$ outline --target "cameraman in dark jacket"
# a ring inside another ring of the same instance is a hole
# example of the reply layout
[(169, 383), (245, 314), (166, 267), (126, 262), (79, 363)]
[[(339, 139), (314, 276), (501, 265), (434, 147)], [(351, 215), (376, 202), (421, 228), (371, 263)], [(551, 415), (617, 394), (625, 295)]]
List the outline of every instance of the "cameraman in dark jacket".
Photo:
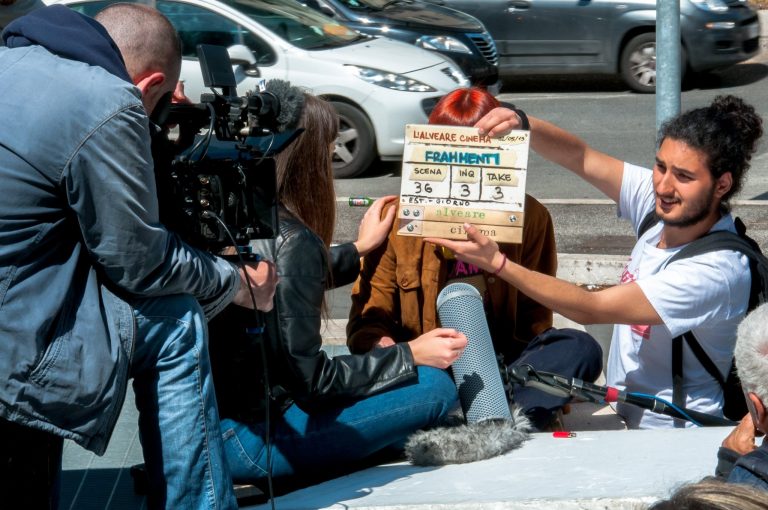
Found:
[[(439, 423), (458, 400), (454, 380), (443, 370), (458, 358), (466, 345), (466, 336), (452, 329), (436, 329), (412, 341), (358, 355), (327, 356), (323, 349), (321, 332), (325, 290), (352, 282), (359, 272), (360, 258), (385, 240), (394, 217), (395, 207), (381, 220), (382, 207), (396, 197), (378, 199), (365, 214), (357, 242), (329, 248), (335, 223), (335, 201), (332, 166), (333, 145), (338, 133), (338, 117), (330, 103), (307, 94), (299, 126), (306, 129), (300, 138), (277, 156), (278, 197), (280, 202), (278, 239), (253, 241), (256, 252), (273, 255), (279, 277), (274, 310), (267, 314), (262, 346), (241, 333), (253, 314), (231, 306), (211, 322), (212, 358), (227, 458), (235, 481), (258, 482), (266, 478), (270, 468), (275, 479), (298, 479), (305, 483), (329, 476), (389, 446), (400, 446), (413, 431)], [(269, 385), (271, 409), (266, 409), (264, 383)], [(268, 422), (266, 410), (273, 411)]]
[[(133, 376), (143, 451), (150, 479), (149, 505), (153, 508), (237, 508), (224, 458), (207, 354), (206, 317), (233, 301), (249, 307), (248, 291), (238, 270), (226, 261), (190, 247), (160, 225), (147, 117), (176, 87), (181, 63), (179, 38), (166, 18), (148, 6), (119, 4), (100, 12), (96, 21), (61, 6), (43, 7), (12, 22), (2, 34), (8, 48), (0, 48), (0, 176), (6, 196), (0, 203), (0, 482), (5, 493), (23, 491), (27, 508), (55, 507), (63, 437), (103, 455), (124, 401), (128, 378)], [(259, 308), (270, 309), (275, 280), (269, 265), (247, 268), (256, 285)]]

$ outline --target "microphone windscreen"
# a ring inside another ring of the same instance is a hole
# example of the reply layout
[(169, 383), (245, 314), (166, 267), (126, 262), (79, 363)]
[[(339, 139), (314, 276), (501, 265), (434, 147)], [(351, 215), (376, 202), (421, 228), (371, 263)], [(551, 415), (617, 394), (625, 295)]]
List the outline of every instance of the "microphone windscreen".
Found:
[(304, 104), (304, 92), (301, 88), (291, 85), (288, 81), (277, 79), (270, 79), (265, 84), (265, 91), (274, 95), (279, 100), (279, 113), (276, 118), (277, 132), (282, 132), (291, 129), (295, 129), (299, 122)]
[(452, 366), (453, 377), (457, 387), (461, 405), (468, 424), (491, 419), (512, 419), (485, 315), (482, 298), (476, 288), (466, 283), (453, 283), (446, 286), (439, 294), (437, 300), (437, 309), (442, 327), (452, 328), (464, 333), (468, 340), (464, 353)]

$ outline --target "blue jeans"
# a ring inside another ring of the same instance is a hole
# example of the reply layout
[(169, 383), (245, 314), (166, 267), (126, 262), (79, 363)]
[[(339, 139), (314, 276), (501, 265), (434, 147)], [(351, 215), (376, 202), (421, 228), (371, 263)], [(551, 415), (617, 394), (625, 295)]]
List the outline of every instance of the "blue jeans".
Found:
[(137, 325), (135, 350), (132, 359), (131, 373), (139, 416), (139, 429), (150, 487), (149, 508), (188, 509), (222, 509), (237, 508), (228, 467), (224, 455), (208, 354), (206, 318), (197, 301), (188, 294), (138, 300), (132, 302)]
[[(355, 402), (348, 406), (307, 414), (294, 403), (283, 414), (274, 417), (271, 435), (271, 453), (272, 473), (275, 478), (289, 477), (295, 475), (314, 475), (327, 471), (336, 465), (358, 461), (388, 447), (401, 447), (409, 435), (419, 429), (438, 424), (457, 403), (457, 389), (452, 379), (444, 370), (419, 366), (418, 371), (418, 382), (404, 385)], [(221, 423), (227, 458), (235, 481), (258, 482), (267, 477), (267, 450), (265, 442), (266, 423), (246, 424), (224, 418)]]
[[(508, 365), (511, 367), (528, 364), (538, 371), (554, 373), (570, 379), (577, 378), (587, 382), (594, 382), (600, 375), (602, 368), (602, 349), (597, 341), (590, 335), (583, 331), (567, 328), (562, 329), (550, 328), (534, 338), (516, 360)], [(526, 387), (515, 384), (513, 387), (514, 403), (526, 414), (537, 429), (544, 430), (552, 421), (557, 411), (570, 401), (570, 397), (561, 397), (552, 395), (534, 387)]]

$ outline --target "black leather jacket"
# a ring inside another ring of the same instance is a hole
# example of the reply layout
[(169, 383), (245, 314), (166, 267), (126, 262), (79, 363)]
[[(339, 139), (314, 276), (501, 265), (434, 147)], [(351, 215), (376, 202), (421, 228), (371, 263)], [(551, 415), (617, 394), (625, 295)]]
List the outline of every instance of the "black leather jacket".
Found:
[[(330, 266), (322, 240), (287, 211), (281, 208), (278, 237), (274, 240), (260, 240), (253, 243), (254, 251), (276, 262), (279, 278), (273, 311), (266, 314), (263, 348), (243, 331), (254, 323), (253, 312), (232, 305), (211, 322), (210, 341), (216, 391), (221, 416), (252, 422), (263, 420), (264, 373), (266, 368), (273, 401), (281, 411), (294, 402), (307, 412), (343, 404), (387, 389), (418, 377), (408, 344), (399, 344), (390, 348), (377, 349), (362, 355), (341, 355), (330, 358), (322, 351), (321, 318), (323, 296), (327, 289), (351, 283), (357, 277), (360, 265), (359, 254), (352, 243), (332, 247)], [(263, 363), (262, 352), (266, 355)]]

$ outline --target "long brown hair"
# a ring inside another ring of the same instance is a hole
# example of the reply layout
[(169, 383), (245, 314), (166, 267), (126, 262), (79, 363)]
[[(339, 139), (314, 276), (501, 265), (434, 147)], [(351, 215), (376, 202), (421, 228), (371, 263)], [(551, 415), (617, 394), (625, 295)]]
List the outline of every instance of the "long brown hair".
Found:
[(298, 139), (276, 156), (278, 196), (280, 202), (329, 246), (332, 240), (335, 222), (335, 210), (336, 204), (333, 177), (332, 159), (333, 149), (332, 144), (338, 135), (338, 117), (332, 106), (324, 100), (305, 92), (305, 102), (298, 127), (306, 129)]

